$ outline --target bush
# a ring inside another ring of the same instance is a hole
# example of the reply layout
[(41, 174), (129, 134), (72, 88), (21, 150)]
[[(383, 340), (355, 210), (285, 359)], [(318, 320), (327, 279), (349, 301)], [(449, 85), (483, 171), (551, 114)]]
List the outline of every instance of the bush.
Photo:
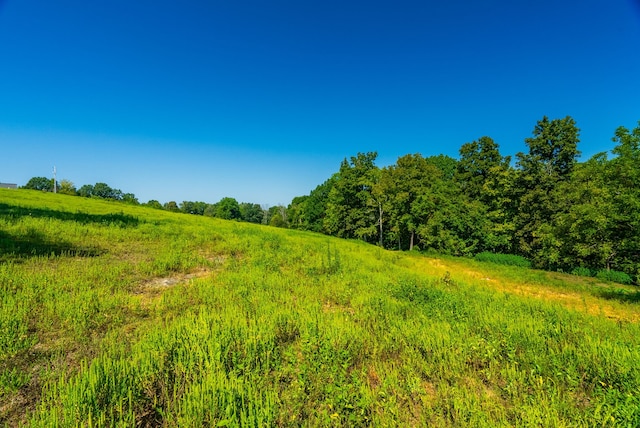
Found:
[(601, 270), (597, 272), (596, 277), (599, 279), (618, 283), (623, 284), (630, 284), (633, 282), (631, 276), (623, 272), (612, 270)]
[(571, 272), (572, 275), (589, 277), (593, 276), (593, 272), (588, 268), (584, 267), (575, 267)]
[(475, 255), (474, 259), (483, 262), (487, 262), (504, 265), (525, 267), (527, 268), (531, 267), (531, 262), (525, 258), (521, 256), (508, 254), (494, 253), (488, 252), (482, 252)]

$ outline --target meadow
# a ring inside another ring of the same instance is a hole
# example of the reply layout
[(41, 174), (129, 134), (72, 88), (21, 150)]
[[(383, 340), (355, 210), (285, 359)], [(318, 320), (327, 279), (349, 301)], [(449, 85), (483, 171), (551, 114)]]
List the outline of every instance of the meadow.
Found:
[(619, 426), (640, 427), (640, 293), (633, 287), (581, 277), (432, 254), (390, 252), (369, 244), (310, 233), (157, 210), (113, 202), (32, 191), (0, 189), (0, 423), (9, 426), (60, 427), (199, 426)]

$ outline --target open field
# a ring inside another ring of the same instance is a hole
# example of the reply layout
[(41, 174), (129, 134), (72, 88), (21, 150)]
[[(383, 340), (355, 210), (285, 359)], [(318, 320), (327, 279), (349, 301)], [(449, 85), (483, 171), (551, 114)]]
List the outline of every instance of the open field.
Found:
[(375, 246), (308, 233), (168, 212), (118, 203), (31, 191), (0, 189), (0, 425), (17, 426), (464, 426), (640, 426), (640, 293), (634, 288), (579, 277), (483, 263), (472, 260), (385, 251)]

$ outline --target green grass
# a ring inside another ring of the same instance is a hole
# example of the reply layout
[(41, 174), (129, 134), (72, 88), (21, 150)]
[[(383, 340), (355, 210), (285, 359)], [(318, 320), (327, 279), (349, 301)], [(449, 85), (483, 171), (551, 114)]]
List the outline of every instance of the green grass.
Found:
[(506, 265), (510, 266), (531, 267), (531, 262), (525, 258), (521, 256), (508, 254), (494, 253), (488, 252), (482, 252), (477, 254), (476, 254), (474, 258), (479, 261), (488, 262), (498, 264)]
[(583, 278), (470, 260), (390, 252), (358, 242), (349, 242), (314, 234), (172, 213), (108, 202), (19, 190), (0, 191), (0, 425), (55, 426), (512, 426), (640, 426), (640, 334), (634, 288), (599, 283), (597, 278)]

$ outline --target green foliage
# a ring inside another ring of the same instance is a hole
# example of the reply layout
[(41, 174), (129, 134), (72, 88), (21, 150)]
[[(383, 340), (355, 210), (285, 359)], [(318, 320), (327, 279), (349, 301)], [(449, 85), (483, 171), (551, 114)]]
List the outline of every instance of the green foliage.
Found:
[[(442, 171), (418, 154), (414, 155), (406, 155), (398, 159), (395, 165), (383, 169), (376, 192), (387, 195), (386, 199), (378, 196), (382, 202), (382, 206), (386, 214), (387, 231), (392, 241), (396, 241), (399, 249), (413, 249), (414, 245), (418, 244), (421, 236), (418, 229), (425, 221), (433, 217), (438, 201), (448, 200), (440, 196), (446, 187), (442, 180)], [(424, 238), (427, 232), (422, 234)]]
[(245, 203), (240, 203), (239, 205), (240, 213), (242, 220), (248, 222), (257, 224), (261, 224), (263, 221), (265, 213), (261, 206), (259, 204)]
[(595, 276), (599, 279), (618, 283), (623, 284), (631, 284), (633, 281), (631, 277), (627, 274), (623, 272), (612, 270), (599, 270)]
[(178, 205), (175, 201), (170, 201), (166, 203), (163, 206), (165, 210), (172, 212), (180, 212), (180, 209)]
[(215, 217), (227, 220), (241, 219), (240, 207), (237, 201), (233, 198), (229, 197), (225, 197), (218, 202), (215, 207)]
[(25, 189), (38, 190), (50, 192), (53, 192), (54, 188), (54, 183), (53, 179), (51, 179), (44, 177), (33, 177), (22, 187)]
[(278, 205), (269, 208), (266, 212), (266, 214), (263, 219), (264, 223), (274, 227), (286, 228), (288, 225), (287, 213), (288, 213), (287, 209), (283, 205)]
[(452, 157), (440, 154), (435, 156), (430, 156), (425, 159), (427, 163), (436, 167), (440, 171), (442, 176), (445, 180), (449, 180), (453, 179), (458, 165), (458, 161)]
[(158, 201), (156, 200), (150, 200), (146, 203), (142, 205), (156, 209), (164, 209), (163, 205)]
[(511, 157), (501, 155), (497, 144), (487, 136), (461, 146), (459, 161), (443, 155), (424, 158), (419, 154), (401, 156), (395, 164), (380, 169), (375, 166), (375, 153), (361, 154), (343, 161), (338, 172), (307, 196), (294, 198), (287, 210), (285, 221), (275, 220), (293, 228), (318, 231), (344, 238), (355, 238), (387, 248), (435, 250), (447, 254), (472, 256), (480, 252), (518, 254), (530, 260), (535, 267), (553, 271), (570, 270), (575, 266), (584, 266), (589, 269), (616, 269), (635, 276), (640, 269), (639, 235), (640, 201), (640, 177), (637, 166), (640, 161), (640, 127), (630, 131), (623, 127), (615, 131), (613, 157), (609, 160), (604, 152), (578, 164), (579, 130), (571, 117), (551, 120), (544, 116), (535, 126), (532, 137), (525, 139), (529, 152), (516, 154), (516, 168), (511, 167)]
[(74, 196), (77, 195), (77, 191), (73, 182), (69, 181), (70, 180), (63, 179), (59, 184), (57, 191), (62, 194), (70, 195)]
[(326, 214), (323, 223), (324, 228), (331, 234), (344, 238), (359, 239), (369, 242), (375, 242), (377, 237), (376, 212), (376, 205), (372, 195), (372, 190), (376, 180), (378, 170), (375, 164), (376, 152), (365, 153), (358, 153), (356, 157), (351, 157), (350, 161), (344, 160), (341, 165), (333, 186), (329, 192), (327, 199)]
[(593, 276), (593, 272), (589, 268), (583, 267), (576, 267), (571, 270), (571, 274), (574, 275), (588, 277)]
[(460, 159), (457, 164), (454, 176), (456, 180), (461, 184), (461, 190), (468, 196), (472, 198), (478, 199), (486, 203), (490, 203), (492, 199), (487, 193), (486, 185), (490, 182), (494, 175), (507, 168), (510, 162), (510, 158), (503, 158), (499, 151), (498, 145), (489, 137), (485, 136), (471, 143), (464, 143), (460, 149)]
[(189, 214), (200, 215), (204, 215), (206, 209), (208, 204), (204, 202), (183, 201), (179, 207), (181, 212)]
[(90, 197), (120, 201), (124, 201), (131, 204), (138, 204), (138, 202), (134, 195), (130, 193), (124, 194), (121, 190), (110, 187), (108, 184), (100, 182), (93, 185), (84, 185), (78, 189), (77, 194), (83, 197)]
[(517, 214), (515, 218), (515, 236), (518, 242), (518, 250), (533, 261), (536, 266), (553, 269), (561, 265), (561, 250), (562, 242), (554, 231), (555, 217), (567, 208), (565, 196), (561, 186), (569, 180), (576, 164), (579, 152), (577, 148), (579, 131), (572, 117), (550, 120), (546, 117), (539, 121), (534, 129), (532, 138), (524, 139), (530, 152), (517, 154), (519, 173), (517, 180), (519, 197)]
[(479, 261), (511, 266), (516, 266), (528, 268), (531, 266), (531, 262), (525, 258), (521, 256), (517, 255), (496, 253), (486, 252), (482, 252), (475, 255), (474, 259)]

